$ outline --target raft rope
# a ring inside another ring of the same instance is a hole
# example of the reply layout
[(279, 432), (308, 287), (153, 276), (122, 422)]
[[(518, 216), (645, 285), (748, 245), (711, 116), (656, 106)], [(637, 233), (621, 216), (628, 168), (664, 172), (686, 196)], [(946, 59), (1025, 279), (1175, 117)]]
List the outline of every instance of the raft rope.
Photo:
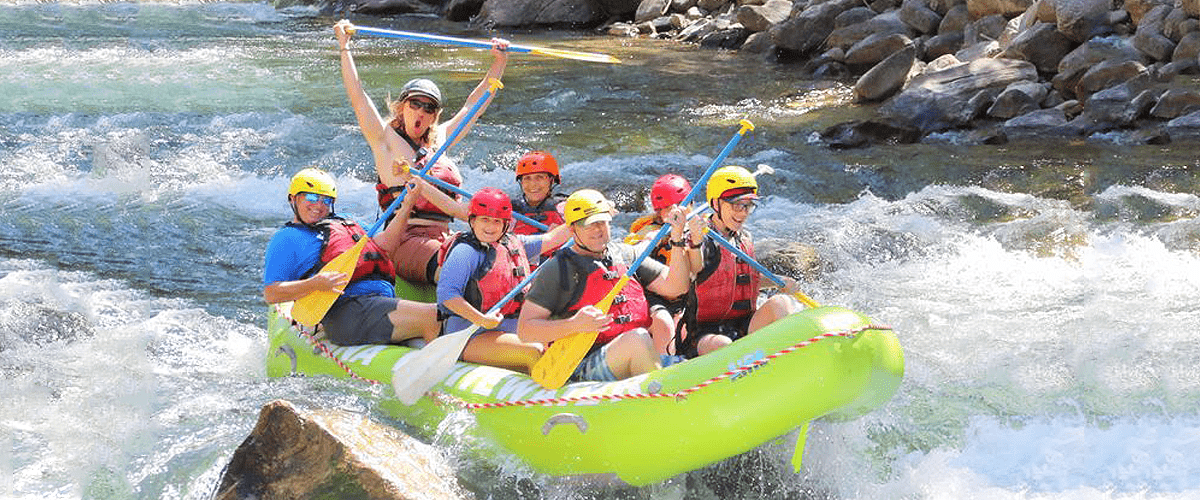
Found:
[[(892, 326), (869, 324), (857, 328), (821, 334), (800, 342), (753, 362), (727, 371), (686, 389), (671, 393), (648, 393), (612, 394), (486, 403), (471, 403), (452, 395), (443, 393), (434, 393), (430, 395), (446, 403), (469, 410), (478, 410), (514, 407), (545, 406), (557, 406), (574, 403), (663, 398), (672, 398), (682, 400), (695, 393), (722, 380), (740, 375), (756, 369), (780, 357), (793, 353), (826, 339), (836, 337), (853, 338), (868, 330), (892, 330)], [(308, 328), (297, 325), (298, 329), (307, 340), (349, 374), (351, 378), (373, 384), (382, 384), (380, 382), (359, 376), (347, 365), (337, 358), (324, 342), (318, 339), (317, 335)]]

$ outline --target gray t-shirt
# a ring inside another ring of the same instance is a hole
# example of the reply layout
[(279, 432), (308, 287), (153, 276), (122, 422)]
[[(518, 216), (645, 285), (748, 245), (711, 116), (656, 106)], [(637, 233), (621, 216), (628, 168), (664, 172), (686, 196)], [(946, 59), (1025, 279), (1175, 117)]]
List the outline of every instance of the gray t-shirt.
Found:
[[(580, 296), (588, 274), (595, 270), (597, 265), (609, 269), (602, 259), (596, 259), (576, 254), (588, 261), (592, 267), (585, 269), (575, 269), (565, 262), (565, 252), (575, 253), (572, 249), (564, 249), (549, 260), (541, 264), (538, 274), (534, 279), (525, 300), (551, 311), (551, 318), (558, 319), (568, 317), (567, 308)], [(653, 259), (648, 258), (643, 260), (634, 277), (644, 288), (666, 272), (667, 266)], [(606, 256), (611, 257), (613, 263), (631, 264), (639, 254), (633, 246), (618, 242), (610, 242), (606, 248)], [(563, 273), (563, 265), (570, 266), (567, 273)], [(563, 283), (564, 275), (567, 282)]]

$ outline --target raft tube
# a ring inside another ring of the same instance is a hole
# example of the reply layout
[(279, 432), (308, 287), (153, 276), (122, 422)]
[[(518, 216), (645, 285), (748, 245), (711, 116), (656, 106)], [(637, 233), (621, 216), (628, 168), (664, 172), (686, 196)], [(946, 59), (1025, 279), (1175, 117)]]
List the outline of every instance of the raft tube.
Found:
[[(896, 393), (903, 375), (903, 352), (891, 328), (875, 325), (868, 317), (841, 307), (825, 306), (796, 313), (713, 353), (620, 382), (574, 382), (554, 391), (545, 390), (525, 374), (458, 361), (454, 370), (415, 404), (408, 407), (391, 398), (380, 406), (394, 417), (431, 434), (449, 412), (467, 409), (476, 420), (471, 432), (519, 458), (536, 471), (551, 475), (613, 474), (633, 486), (649, 485), (754, 449), (820, 417), (854, 418), (880, 407)], [(393, 368), (415, 350), (394, 345), (333, 346), (289, 319), (290, 303), (270, 307), (268, 376), (315, 375), (351, 377), (382, 384), (390, 394)]]

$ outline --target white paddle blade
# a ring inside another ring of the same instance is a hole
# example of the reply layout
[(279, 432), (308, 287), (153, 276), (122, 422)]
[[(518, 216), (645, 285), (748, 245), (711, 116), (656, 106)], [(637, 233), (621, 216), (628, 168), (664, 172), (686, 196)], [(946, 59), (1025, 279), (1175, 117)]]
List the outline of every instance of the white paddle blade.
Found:
[(403, 357), (393, 368), (392, 383), (397, 399), (404, 405), (413, 405), (430, 389), (449, 375), (467, 343), (478, 327), (473, 325), (463, 330), (439, 337), (424, 347)]

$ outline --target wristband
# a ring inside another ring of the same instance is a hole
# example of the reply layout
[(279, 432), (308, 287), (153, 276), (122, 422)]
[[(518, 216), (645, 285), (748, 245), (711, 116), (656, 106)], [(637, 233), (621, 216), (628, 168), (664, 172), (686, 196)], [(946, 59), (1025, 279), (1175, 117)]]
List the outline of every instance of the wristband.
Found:
[(682, 248), (686, 246), (687, 244), (688, 243), (683, 240), (670, 240), (668, 242), (671, 247)]

